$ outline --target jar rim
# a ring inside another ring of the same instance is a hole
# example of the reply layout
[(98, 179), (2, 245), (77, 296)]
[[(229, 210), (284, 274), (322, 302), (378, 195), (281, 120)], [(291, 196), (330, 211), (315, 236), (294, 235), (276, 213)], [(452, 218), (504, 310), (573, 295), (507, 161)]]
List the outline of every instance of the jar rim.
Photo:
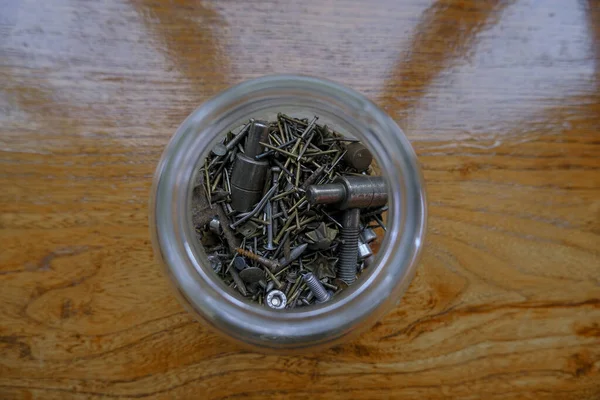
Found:
[[(197, 316), (232, 338), (260, 348), (295, 348), (335, 344), (344, 337), (358, 333), (372, 324), (399, 299), (412, 279), (423, 243), (426, 221), (426, 202), (422, 175), (414, 152), (404, 133), (386, 113), (360, 93), (331, 81), (313, 77), (294, 75), (270, 75), (243, 82), (224, 91), (201, 105), (186, 118), (169, 142), (156, 169), (150, 201), (150, 227), (155, 254), (169, 275), (185, 305)], [(357, 136), (368, 142), (382, 170), (390, 191), (388, 230), (370, 272), (338, 300), (306, 309), (277, 311), (247, 303), (234, 294), (220, 290), (218, 278), (207, 266), (203, 250), (198, 251), (195, 236), (190, 237), (189, 221), (190, 181), (194, 178), (197, 162), (206, 156), (221, 134), (238, 121), (260, 109), (274, 108), (278, 101), (282, 104), (305, 104), (306, 109), (317, 109), (354, 129)]]

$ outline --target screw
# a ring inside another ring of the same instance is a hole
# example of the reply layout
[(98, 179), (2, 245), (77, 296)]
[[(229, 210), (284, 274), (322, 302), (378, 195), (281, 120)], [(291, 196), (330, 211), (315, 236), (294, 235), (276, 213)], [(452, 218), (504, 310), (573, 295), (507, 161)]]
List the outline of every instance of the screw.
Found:
[(321, 303), (330, 300), (331, 296), (331, 293), (329, 293), (318, 279), (311, 273), (309, 272), (302, 275), (303, 280), (308, 286), (310, 290), (316, 298), (318, 303)]
[(339, 258), (337, 269), (337, 274), (340, 279), (348, 284), (352, 284), (356, 279), (356, 266), (358, 258), (358, 247), (360, 216), (360, 210), (356, 208), (352, 208), (347, 210), (344, 214), (342, 220), (343, 229), (341, 231), (341, 240)]
[(241, 248), (237, 248), (236, 251), (241, 255), (258, 262), (260, 264), (270, 269), (270, 270), (274, 270), (278, 268), (280, 264), (276, 261), (270, 260), (266, 258), (260, 256), (250, 251)]
[(287, 297), (282, 291), (278, 290), (273, 290), (268, 293), (266, 299), (266, 303), (270, 308), (277, 309), (284, 309), (287, 303)]

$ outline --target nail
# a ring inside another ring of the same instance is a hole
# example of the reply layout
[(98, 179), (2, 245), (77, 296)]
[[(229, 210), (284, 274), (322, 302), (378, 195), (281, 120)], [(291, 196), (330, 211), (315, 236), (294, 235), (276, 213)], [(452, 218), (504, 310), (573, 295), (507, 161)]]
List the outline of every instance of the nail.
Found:
[(268, 222), (267, 229), (267, 244), (265, 247), (266, 250), (271, 251), (276, 249), (276, 248), (273, 243), (273, 226), (272, 207), (271, 202), (267, 202), (266, 208), (267, 212), (267, 218)]

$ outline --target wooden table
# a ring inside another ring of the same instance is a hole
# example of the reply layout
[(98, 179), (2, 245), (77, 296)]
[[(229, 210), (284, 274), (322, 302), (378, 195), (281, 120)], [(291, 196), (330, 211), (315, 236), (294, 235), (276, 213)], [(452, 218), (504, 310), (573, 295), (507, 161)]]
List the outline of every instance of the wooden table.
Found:
[[(0, 11), (1, 107), (0, 162), (0, 398), (6, 399), (261, 398), (364, 398), (599, 399), (600, 390), (600, 7), (596, 0), (501, 1), (451, 0), (312, 1), (206, 2), (166, 1), (5, 0)], [(153, 261), (148, 225), (148, 196), (154, 169), (164, 147), (177, 126), (199, 104), (233, 83), (270, 73), (305, 73), (333, 79), (365, 93), (395, 118), (411, 140), (422, 164), (430, 202), (427, 241), (417, 275), (400, 305), (357, 341), (328, 351), (302, 356), (270, 356), (245, 351), (201, 326), (177, 303), (165, 278)]]

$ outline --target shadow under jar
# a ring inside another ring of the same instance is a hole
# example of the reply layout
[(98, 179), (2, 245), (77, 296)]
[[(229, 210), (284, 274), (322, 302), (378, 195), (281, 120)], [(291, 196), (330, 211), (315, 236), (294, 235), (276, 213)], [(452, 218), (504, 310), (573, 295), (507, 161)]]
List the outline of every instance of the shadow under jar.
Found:
[[(359, 93), (330, 81), (302, 76), (281, 75), (263, 77), (242, 83), (221, 93), (198, 108), (180, 126), (165, 150), (155, 173), (150, 208), (150, 225), (155, 253), (175, 287), (184, 306), (198, 318), (224, 335), (256, 349), (285, 351), (329, 347), (351, 339), (371, 326), (399, 301), (414, 275), (419, 254), (423, 244), (426, 219), (426, 204), (422, 178), (415, 154), (403, 132), (387, 114)], [(276, 120), (279, 113), (310, 118), (318, 115), (320, 123), (345, 136), (358, 138), (374, 155), (379, 173), (384, 178), (388, 191), (387, 232), (373, 262), (360, 275), (354, 283), (325, 302), (305, 307), (277, 310), (254, 303), (226, 285), (213, 269), (204, 248), (198, 239), (192, 217), (192, 197), (207, 156), (223, 138), (224, 134), (245, 124), (252, 118), (268, 121)]]

